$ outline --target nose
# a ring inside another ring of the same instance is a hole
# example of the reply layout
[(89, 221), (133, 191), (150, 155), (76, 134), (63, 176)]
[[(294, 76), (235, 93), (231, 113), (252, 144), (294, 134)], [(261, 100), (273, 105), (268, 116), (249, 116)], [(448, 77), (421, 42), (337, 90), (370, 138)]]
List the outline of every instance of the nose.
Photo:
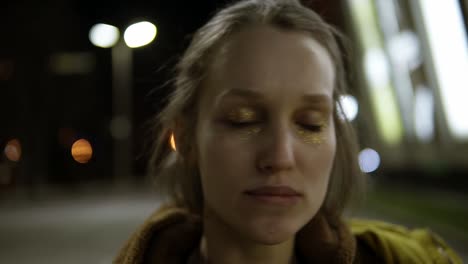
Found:
[(258, 154), (256, 163), (259, 171), (263, 174), (274, 174), (283, 171), (291, 170), (295, 166), (294, 147), (294, 139), (286, 125), (278, 125), (277, 127), (269, 129), (263, 133), (261, 143), (261, 148)]

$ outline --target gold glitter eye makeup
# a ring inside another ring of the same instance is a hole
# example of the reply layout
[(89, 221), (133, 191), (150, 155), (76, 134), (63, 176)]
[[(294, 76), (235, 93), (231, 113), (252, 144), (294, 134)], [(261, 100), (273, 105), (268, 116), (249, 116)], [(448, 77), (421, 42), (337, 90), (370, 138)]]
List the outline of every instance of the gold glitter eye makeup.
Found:
[(314, 125), (297, 125), (297, 132), (304, 142), (309, 144), (318, 145), (322, 144), (325, 140), (325, 137), (323, 133), (322, 134), (323, 129), (327, 127), (327, 121), (323, 121), (319, 123)]
[(227, 122), (229, 126), (230, 126), (235, 128), (239, 130), (237, 131), (242, 138), (246, 139), (258, 134), (261, 130), (261, 129), (258, 123), (260, 121), (260, 117), (257, 111), (251, 108), (247, 107), (241, 107), (243, 108), (238, 108), (231, 111), (228, 114)]
[(257, 112), (250, 108), (245, 107), (233, 110), (228, 113), (228, 120), (234, 124), (240, 124), (238, 125), (249, 124), (258, 121), (259, 116), (258, 116)]

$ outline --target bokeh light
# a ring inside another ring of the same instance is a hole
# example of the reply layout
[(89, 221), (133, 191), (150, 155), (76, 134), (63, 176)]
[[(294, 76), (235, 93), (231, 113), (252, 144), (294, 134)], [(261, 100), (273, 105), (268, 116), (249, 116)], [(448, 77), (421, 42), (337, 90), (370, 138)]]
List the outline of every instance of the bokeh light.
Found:
[(157, 29), (155, 25), (146, 21), (141, 22), (130, 25), (125, 31), (124, 34), (124, 39), (127, 46), (131, 48), (135, 48), (139, 47), (144, 46), (152, 42), (155, 38), (157, 34)]
[(434, 100), (432, 92), (428, 87), (422, 86), (418, 86), (415, 91), (414, 102), (414, 120), (415, 132), (416, 136), (420, 141), (425, 142), (429, 142), (434, 139), (435, 134), (434, 113)]
[(390, 39), (388, 44), (389, 50), (389, 54), (399, 66), (408, 67), (412, 71), (417, 69), (422, 63), (422, 59), (421, 46), (419, 38), (416, 33), (408, 30), (405, 30), (400, 33), (395, 35)]
[(342, 109), (337, 113), (339, 113), (339, 117), (343, 120), (353, 121), (357, 116), (359, 109), (358, 102), (356, 98), (354, 96), (350, 95), (343, 95), (339, 97), (340, 103)]
[(89, 141), (85, 139), (80, 139), (74, 142), (71, 149), (72, 158), (79, 163), (85, 164), (83, 163), (88, 163), (91, 158), (92, 158), (93, 150), (91, 145)]
[(366, 148), (359, 153), (359, 165), (362, 172), (367, 173), (373, 172), (377, 170), (379, 168), (380, 164), (380, 156), (377, 151), (374, 150), (369, 148)]
[(4, 153), (8, 160), (15, 162), (18, 162), (21, 158), (22, 150), (20, 141), (17, 139), (12, 139), (7, 142), (7, 143), (4, 150)]
[(397, 103), (390, 78), (390, 67), (388, 59), (383, 49), (379, 48), (372, 48), (366, 52), (364, 60), (364, 66), (366, 77), (370, 87), (371, 103), (376, 115), (377, 126), (379, 133), (384, 141), (389, 144), (394, 145), (400, 143), (403, 137), (403, 127)]
[(170, 140), (170, 145), (173, 150), (174, 151), (176, 151), (177, 150), (175, 140), (174, 133), (171, 133)]
[(115, 27), (111, 25), (105, 24), (100, 23), (95, 25), (90, 29), (89, 36), (90, 41), (96, 46), (104, 48), (109, 48), (115, 45), (117, 42), (119, 38), (119, 33), (120, 35), (118, 28)]

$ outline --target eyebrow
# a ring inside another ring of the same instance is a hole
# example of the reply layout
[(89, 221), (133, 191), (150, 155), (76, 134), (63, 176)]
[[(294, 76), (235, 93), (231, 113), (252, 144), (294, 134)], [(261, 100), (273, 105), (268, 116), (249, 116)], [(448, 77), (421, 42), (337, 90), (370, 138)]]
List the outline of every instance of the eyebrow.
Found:
[(324, 94), (306, 94), (302, 96), (302, 101), (306, 102), (307, 104), (317, 106), (324, 109), (328, 111), (331, 111), (333, 108), (332, 99), (328, 96)]
[(230, 96), (245, 97), (257, 99), (261, 99), (263, 97), (261, 93), (247, 89), (242, 89), (237, 88), (233, 89), (229, 89), (219, 94), (217, 98), (218, 100), (225, 97)]
[[(235, 89), (230, 89), (218, 95), (216, 99), (216, 104), (218, 104), (221, 99), (230, 96), (239, 97), (256, 100), (260, 101), (264, 99), (264, 95), (259, 92), (247, 89), (233, 88)], [(328, 110), (332, 110), (332, 101), (329, 95), (323, 94), (304, 94), (300, 100), (310, 105), (318, 106), (322, 108), (326, 108)]]

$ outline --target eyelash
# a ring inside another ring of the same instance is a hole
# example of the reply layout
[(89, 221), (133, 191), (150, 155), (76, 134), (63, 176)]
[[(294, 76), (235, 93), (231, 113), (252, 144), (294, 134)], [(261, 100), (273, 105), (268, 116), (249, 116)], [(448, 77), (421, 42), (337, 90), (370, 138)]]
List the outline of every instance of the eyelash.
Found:
[(225, 122), (228, 123), (226, 124), (234, 128), (245, 128), (251, 126), (256, 125), (260, 122), (258, 121), (237, 121), (229, 120)]
[[(236, 121), (228, 120), (226, 123), (231, 127), (240, 129), (245, 128), (252, 126), (258, 125), (261, 121)], [(312, 125), (306, 124), (301, 124), (299, 123), (296, 125), (302, 129), (315, 133), (319, 133), (323, 131), (324, 125), (322, 124), (310, 124)]]
[(315, 124), (311, 125), (305, 124), (299, 124), (298, 126), (302, 127), (301, 128), (314, 133), (319, 133), (323, 131), (324, 125), (320, 124)]

